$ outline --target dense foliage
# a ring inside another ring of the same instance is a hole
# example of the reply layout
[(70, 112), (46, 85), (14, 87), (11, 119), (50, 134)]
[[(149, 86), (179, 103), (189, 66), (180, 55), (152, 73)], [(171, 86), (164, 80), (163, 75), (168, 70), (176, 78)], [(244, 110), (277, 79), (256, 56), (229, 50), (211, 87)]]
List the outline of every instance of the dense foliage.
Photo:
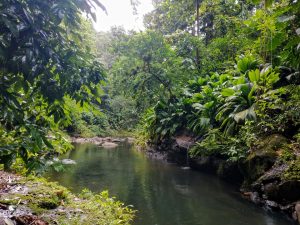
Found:
[(299, 114), (300, 97), (299, 82), (300, 28), (299, 19), (300, 1), (198, 1), (195, 9), (195, 1), (164, 1), (155, 1), (155, 10), (145, 16), (146, 31), (140, 33), (132, 32), (119, 32), (116, 41), (112, 40), (110, 50), (114, 57), (114, 61), (109, 72), (112, 93), (111, 97), (120, 95), (135, 102), (137, 111), (131, 111), (139, 116), (138, 135), (144, 136), (144, 140), (158, 145), (174, 136), (186, 133), (198, 140), (198, 144), (189, 152), (193, 157), (202, 154), (221, 154), (234, 161), (244, 158), (260, 138), (275, 134), (281, 134), (290, 139), (291, 143), (299, 142), (300, 119)]
[(16, 159), (21, 159), (28, 171), (41, 166), (56, 152), (60, 152), (69, 148), (59, 128), (66, 126), (70, 120), (69, 109), (65, 107), (65, 97), (73, 99), (82, 105), (86, 102), (100, 102), (99, 93), (101, 89), (101, 82), (104, 78), (104, 73), (101, 65), (97, 62), (84, 38), (80, 33), (84, 22), (82, 12), (94, 17), (93, 7), (104, 7), (98, 0), (90, 1), (76, 1), (12, 0), (5, 0), (0, 3), (0, 111), (0, 161), (7, 170)]
[[(111, 130), (136, 130), (143, 141), (158, 144), (173, 137), (184, 133), (193, 136), (198, 142), (189, 153), (193, 156), (201, 154), (222, 154), (230, 160), (238, 160), (247, 156), (248, 152), (260, 138), (273, 134), (281, 134), (289, 139), (291, 144), (299, 142), (300, 117), (299, 113), (300, 55), (300, 1), (281, 0), (277, 1), (267, 0), (263, 1), (227, 0), (178, 1), (160, 0), (154, 1), (154, 10), (144, 17), (146, 31), (127, 31), (119, 27), (112, 28), (110, 32), (95, 33), (90, 22), (83, 18), (82, 12), (94, 18), (94, 7), (104, 8), (99, 1), (34, 1), (6, 0), (0, 3), (1, 18), (0, 57), (1, 65), (0, 76), (0, 129), (1, 137), (0, 150), (1, 162), (8, 169), (16, 159), (24, 162), (28, 171), (44, 164), (55, 154), (70, 147), (65, 140), (62, 130), (74, 135), (89, 137), (111, 134)], [(106, 78), (108, 86), (103, 86)]]

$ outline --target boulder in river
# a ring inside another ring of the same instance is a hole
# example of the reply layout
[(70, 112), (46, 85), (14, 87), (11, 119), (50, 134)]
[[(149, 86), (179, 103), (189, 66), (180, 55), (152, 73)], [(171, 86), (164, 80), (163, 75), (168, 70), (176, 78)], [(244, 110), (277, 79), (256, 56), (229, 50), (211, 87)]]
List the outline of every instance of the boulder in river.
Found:
[(107, 148), (114, 148), (118, 146), (119, 145), (113, 142), (105, 142), (101, 144), (102, 147)]

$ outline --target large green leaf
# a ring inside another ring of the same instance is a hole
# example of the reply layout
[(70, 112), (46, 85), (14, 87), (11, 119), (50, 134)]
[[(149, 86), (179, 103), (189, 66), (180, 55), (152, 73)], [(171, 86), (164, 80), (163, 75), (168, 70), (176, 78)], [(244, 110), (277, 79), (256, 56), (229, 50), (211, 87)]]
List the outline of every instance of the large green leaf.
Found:
[(235, 93), (236, 92), (232, 89), (228, 88), (224, 89), (223, 89), (221, 93), (224, 97), (228, 97), (234, 95)]
[(249, 71), (248, 75), (251, 82), (255, 83), (259, 82), (260, 78), (260, 72), (257, 68), (256, 70), (253, 70)]

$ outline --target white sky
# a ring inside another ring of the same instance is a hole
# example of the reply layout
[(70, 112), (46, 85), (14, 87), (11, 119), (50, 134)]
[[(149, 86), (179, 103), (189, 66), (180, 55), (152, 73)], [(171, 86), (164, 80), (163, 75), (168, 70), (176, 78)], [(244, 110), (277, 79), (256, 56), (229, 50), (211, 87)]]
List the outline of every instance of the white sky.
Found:
[(139, 0), (140, 4), (138, 5), (137, 10), (138, 15), (133, 15), (133, 8), (129, 0), (101, 0), (100, 2), (106, 7), (107, 11), (107, 15), (99, 8), (96, 13), (97, 15), (97, 23), (94, 24), (95, 29), (98, 31), (109, 31), (112, 26), (123, 26), (127, 30), (133, 29), (138, 31), (144, 29), (143, 22), (143, 15), (153, 10), (152, 0)]

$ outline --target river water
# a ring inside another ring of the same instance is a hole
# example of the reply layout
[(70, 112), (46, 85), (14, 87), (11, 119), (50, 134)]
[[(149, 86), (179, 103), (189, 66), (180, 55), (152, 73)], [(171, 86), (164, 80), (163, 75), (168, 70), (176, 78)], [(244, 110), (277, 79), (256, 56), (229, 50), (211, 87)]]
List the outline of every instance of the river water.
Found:
[(75, 160), (78, 163), (64, 172), (51, 174), (49, 178), (56, 181), (75, 192), (80, 192), (82, 189), (87, 188), (95, 192), (99, 192), (108, 189), (111, 195), (122, 201), (127, 205), (133, 205), (138, 211), (134, 224), (137, 225), (288, 225), (292, 224), (281, 215), (269, 212), (258, 207), (247, 201), (242, 198), (235, 187), (218, 179), (217, 177), (190, 170), (184, 170), (172, 164), (168, 164), (158, 160), (150, 159), (143, 153), (135, 150), (133, 146), (124, 143), (114, 149), (105, 149), (92, 144), (81, 144), (75, 145), (75, 149), (63, 157)]

